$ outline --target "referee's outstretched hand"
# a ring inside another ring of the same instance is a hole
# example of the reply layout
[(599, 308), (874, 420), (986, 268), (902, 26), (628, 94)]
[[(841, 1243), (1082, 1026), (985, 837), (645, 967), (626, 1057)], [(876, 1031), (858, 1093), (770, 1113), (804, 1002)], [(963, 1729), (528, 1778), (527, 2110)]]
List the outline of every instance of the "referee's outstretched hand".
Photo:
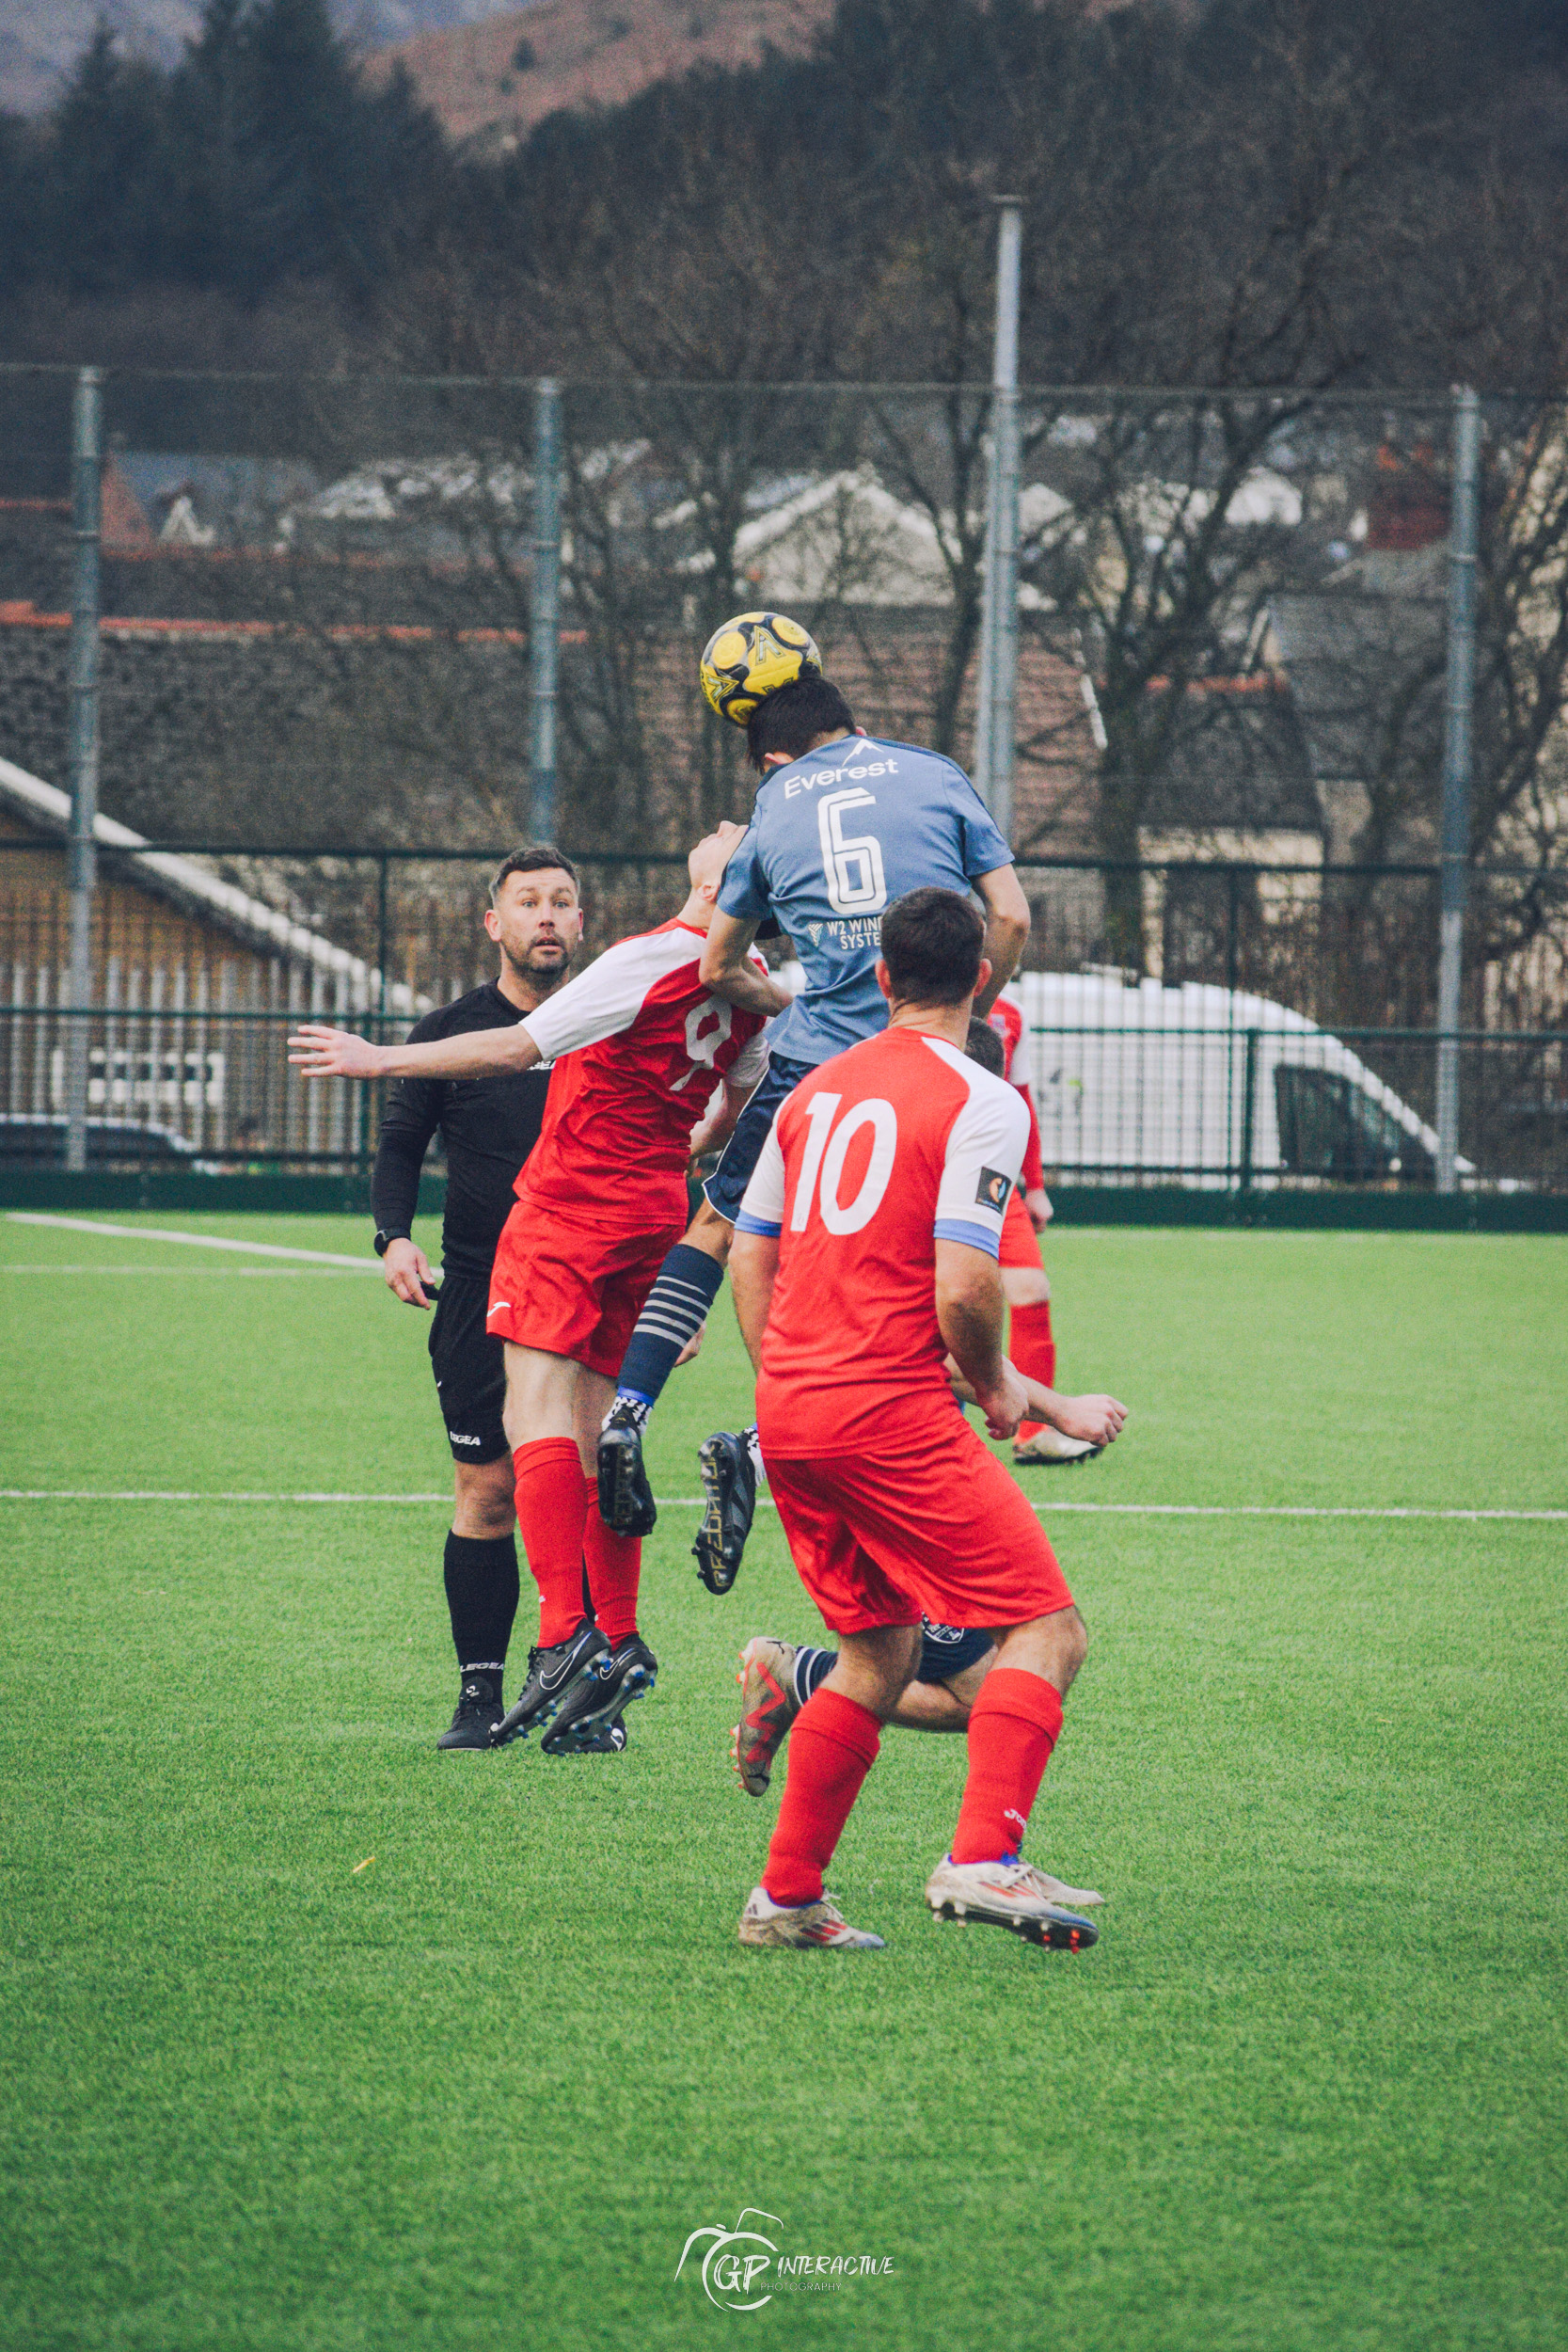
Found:
[(386, 1283), (402, 1301), (428, 1311), (432, 1304), (433, 1280), (432, 1270), (424, 1252), (410, 1238), (397, 1238), (388, 1242), (382, 1262)]
[(377, 1075), (383, 1066), (384, 1049), (356, 1035), (325, 1025), (306, 1023), (288, 1038), (289, 1062), (309, 1075), (363, 1078)]

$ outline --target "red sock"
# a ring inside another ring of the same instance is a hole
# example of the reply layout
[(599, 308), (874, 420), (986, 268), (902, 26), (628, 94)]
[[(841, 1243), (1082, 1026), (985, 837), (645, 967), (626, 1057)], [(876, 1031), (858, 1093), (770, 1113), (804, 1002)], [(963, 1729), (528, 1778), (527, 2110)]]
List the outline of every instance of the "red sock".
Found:
[(583, 1555), (594, 1615), (612, 1648), (636, 1631), (641, 1539), (623, 1536), (606, 1528), (599, 1513), (596, 1474), (587, 1477), (586, 1495), (587, 1513), (583, 1540)]
[[(1010, 1311), (1009, 1355), (1019, 1372), (1051, 1389), (1055, 1389), (1055, 1347), (1052, 1332), (1050, 1299), (1035, 1305), (1015, 1306)], [(1028, 1419), (1021, 1424), (1018, 1435), (1021, 1439), (1034, 1435), (1044, 1424)]]
[(514, 1452), (516, 1517), (528, 1563), (540, 1590), (540, 1644), (549, 1647), (568, 1639), (581, 1620), (584, 1521), (586, 1502), (582, 1467), (575, 1439), (552, 1437), (522, 1445)]
[(837, 1692), (819, 1688), (802, 1709), (790, 1730), (786, 1784), (764, 1873), (763, 1889), (777, 1905), (798, 1906), (821, 1899), (824, 1871), (879, 1746), (879, 1724), (871, 1712)]
[(1061, 1698), (1054, 1687), (1035, 1674), (1016, 1669), (993, 1669), (986, 1677), (972, 1708), (967, 1733), (969, 1768), (951, 1853), (955, 1863), (992, 1861), (1020, 1851), (1027, 1820), (1064, 1719)]

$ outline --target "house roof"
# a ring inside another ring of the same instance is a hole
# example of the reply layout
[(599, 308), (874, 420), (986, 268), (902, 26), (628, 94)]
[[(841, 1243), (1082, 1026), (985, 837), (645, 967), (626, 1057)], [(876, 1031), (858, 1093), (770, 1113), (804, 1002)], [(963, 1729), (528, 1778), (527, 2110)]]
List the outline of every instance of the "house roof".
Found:
[[(935, 517), (922, 505), (901, 500), (867, 467), (812, 479), (743, 524), (734, 538), (736, 567), (762, 596), (782, 605), (838, 605), (919, 609), (952, 605), (953, 586), (940, 534), (950, 528), (951, 516)], [(1033, 484), (1021, 494), (1021, 531), (1027, 536), (1068, 512), (1068, 502), (1046, 485)], [(676, 571), (698, 576), (712, 568), (713, 553), (704, 548), (677, 563)], [(669, 529), (692, 517), (696, 509), (689, 500), (658, 517), (656, 528)], [(1038, 593), (1026, 585), (1020, 589), (1021, 606), (1038, 605)]]
[[(368, 962), (295, 922), (280, 910), (222, 880), (187, 856), (148, 850), (145, 836), (100, 813), (95, 821), (95, 838), (102, 849), (124, 853), (129, 873), (150, 889), (263, 953), (278, 954), (348, 980), (350, 995), (356, 1009), (363, 1009), (379, 997), (380, 973)], [(62, 838), (70, 829), (71, 801), (65, 792), (0, 757), (0, 808)], [(426, 1008), (427, 1000), (415, 995), (404, 983), (392, 982), (388, 991), (388, 1007), (410, 1015)]]

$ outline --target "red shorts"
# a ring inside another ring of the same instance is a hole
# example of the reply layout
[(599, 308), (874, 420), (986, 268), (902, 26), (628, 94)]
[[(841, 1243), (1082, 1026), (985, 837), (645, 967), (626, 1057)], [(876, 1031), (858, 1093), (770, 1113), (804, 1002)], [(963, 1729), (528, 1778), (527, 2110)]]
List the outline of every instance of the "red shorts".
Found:
[(634, 1232), (610, 1231), (597, 1217), (578, 1218), (555, 1206), (519, 1199), (510, 1215), (499, 1244), (491, 1278), (487, 1330), (493, 1336), (563, 1358), (610, 1378), (618, 1373), (632, 1332), (667, 1254), (685, 1228), (679, 1223)]
[(1041, 1270), (1043, 1263), (1037, 1236), (1027, 1214), (1021, 1190), (1016, 1185), (1009, 1198), (1000, 1239), (999, 1261), (1003, 1267), (1022, 1267)]
[(1069, 1608), (1073, 1602), (1050, 1543), (1021, 1488), (952, 1403), (922, 1398), (890, 1415), (885, 1442), (875, 1453), (806, 1459), (776, 1455), (766, 1422), (760, 1432), (767, 1473), (797, 1568), (830, 1628), (840, 1634), (917, 1623), (922, 1613), (938, 1624), (973, 1629), (1006, 1628)]

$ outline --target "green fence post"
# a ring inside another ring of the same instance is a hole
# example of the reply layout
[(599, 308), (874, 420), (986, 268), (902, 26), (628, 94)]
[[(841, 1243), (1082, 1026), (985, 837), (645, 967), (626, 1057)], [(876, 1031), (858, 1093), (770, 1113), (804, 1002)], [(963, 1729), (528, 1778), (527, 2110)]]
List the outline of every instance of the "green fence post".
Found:
[(88, 366), (78, 373), (72, 413), (71, 519), (73, 564), (69, 661), (67, 764), (71, 802), (69, 847), (70, 933), (69, 966), (70, 1016), (66, 1035), (66, 1166), (73, 1172), (87, 1167), (90, 1036), (87, 1011), (92, 998), (91, 934), (97, 873), (96, 834), (99, 773), (100, 556), (102, 485), (102, 382), (100, 370)]
[(1255, 1113), (1259, 1033), (1255, 1027), (1245, 1031), (1244, 1046), (1243, 1114), (1238, 1191), (1244, 1194), (1251, 1191), (1253, 1184)]

